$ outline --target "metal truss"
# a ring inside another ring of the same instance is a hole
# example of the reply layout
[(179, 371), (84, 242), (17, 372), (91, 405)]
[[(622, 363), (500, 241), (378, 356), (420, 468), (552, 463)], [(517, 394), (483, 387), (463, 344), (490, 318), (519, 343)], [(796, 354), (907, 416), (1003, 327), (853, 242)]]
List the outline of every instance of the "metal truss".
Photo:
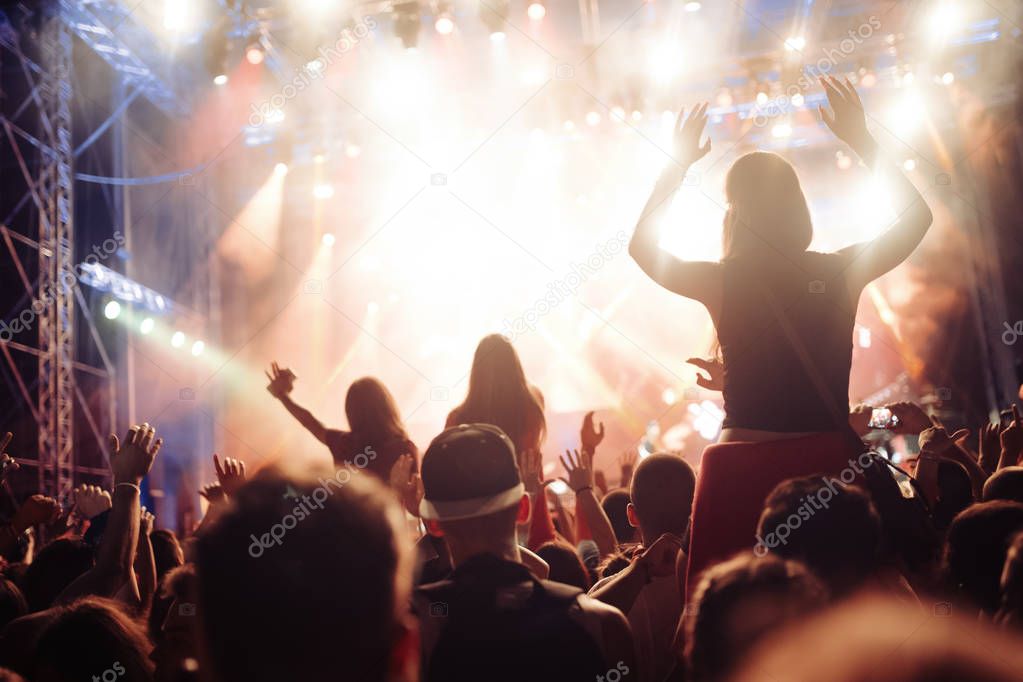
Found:
[[(76, 411), (88, 426), (102, 452), (108, 455), (105, 434), (111, 430), (115, 413), (114, 370), (80, 290), (74, 260), (74, 232), (72, 114), (73, 35), (65, 17), (58, 11), (44, 14), (38, 35), (38, 62), (23, 53), (15, 30), (0, 12), (0, 58), (13, 55), (24, 77), (28, 94), (18, 106), (0, 110), (0, 131), (11, 149), (27, 191), (0, 225), (0, 235), (24, 289), (38, 335), (37, 348), (13, 340), (0, 341), (0, 348), (26, 406), (38, 426), (36, 458), (19, 459), (20, 464), (36, 468), (38, 491), (65, 500), (81, 474), (106, 475), (106, 469), (80, 466), (76, 459), (75, 423)], [(108, 380), (109, 416), (94, 414), (76, 381), (76, 370)], [(76, 302), (105, 366), (98, 368), (76, 361)], [(12, 355), (12, 350), (37, 358), (38, 374), (33, 396), (31, 380), (27, 383)], [(29, 278), (26, 266), (15, 247), (15, 241), (36, 251), (38, 274), (35, 283)]]

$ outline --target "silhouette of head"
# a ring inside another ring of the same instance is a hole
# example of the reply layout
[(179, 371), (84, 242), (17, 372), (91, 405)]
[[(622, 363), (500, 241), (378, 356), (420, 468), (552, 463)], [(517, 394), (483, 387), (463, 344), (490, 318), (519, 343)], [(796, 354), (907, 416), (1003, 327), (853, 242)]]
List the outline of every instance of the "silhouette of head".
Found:
[(345, 410), (350, 430), (357, 436), (361, 443), (381, 447), (384, 443), (397, 439), (406, 440), (407, 436), (401, 421), (399, 410), (391, 394), (380, 381), (372, 377), (363, 377), (352, 383), (347, 392), (345, 403)]
[(807, 203), (794, 168), (788, 161), (774, 153), (757, 151), (744, 155), (735, 161), (725, 177), (725, 193), (729, 208), (725, 218), (723, 241), (723, 252), (726, 259), (759, 252), (767, 245), (780, 252), (800, 252), (807, 249), (812, 239), (813, 230)]
[(631, 523), (640, 529), (643, 543), (653, 543), (661, 534), (670, 533), (681, 536), (687, 531), (692, 510), (692, 505), (695, 488), (695, 474), (691, 466), (684, 460), (677, 456), (661, 453), (645, 457), (637, 466), (631, 484), (631, 502), (628, 508)]

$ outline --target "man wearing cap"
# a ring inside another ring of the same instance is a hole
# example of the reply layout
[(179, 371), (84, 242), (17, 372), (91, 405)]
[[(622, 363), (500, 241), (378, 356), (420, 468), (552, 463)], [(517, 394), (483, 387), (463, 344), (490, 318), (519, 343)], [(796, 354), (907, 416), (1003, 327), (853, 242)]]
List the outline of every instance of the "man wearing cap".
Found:
[(616, 679), (629, 677), (625, 671), (635, 671), (634, 648), (628, 622), (619, 610), (588, 597), (575, 587), (538, 579), (523, 565), (516, 537), (516, 526), (528, 520), (531, 505), (520, 476), (512, 443), (499, 428), (484, 423), (451, 427), (435, 438), (423, 456), (421, 470), (424, 492), (420, 512), (431, 534), (444, 537), (454, 569), (448, 579), (419, 587), (412, 602), (421, 624), (424, 682), (468, 680), (602, 680), (611, 670)]

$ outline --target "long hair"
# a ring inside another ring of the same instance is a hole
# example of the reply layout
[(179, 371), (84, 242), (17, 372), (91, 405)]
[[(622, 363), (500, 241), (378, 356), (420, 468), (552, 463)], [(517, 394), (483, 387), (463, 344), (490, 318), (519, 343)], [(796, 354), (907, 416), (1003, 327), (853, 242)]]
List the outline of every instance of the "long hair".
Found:
[(546, 425), (542, 404), (537, 394), (528, 383), (518, 356), (510, 341), (499, 333), (483, 337), (476, 350), (470, 374), (468, 393), (463, 403), (454, 409), (449, 417), (449, 423), (487, 423), (501, 428), (510, 438), (518, 451), (539, 447), (544, 437)]
[(387, 388), (378, 380), (372, 377), (363, 377), (352, 383), (346, 395), (345, 410), (350, 430), (359, 442), (380, 445), (397, 440), (408, 441), (408, 436), (401, 419), (396, 403)]
[(757, 151), (742, 156), (733, 163), (726, 176), (725, 193), (729, 207), (724, 221), (723, 244), (724, 260), (761, 251), (766, 245), (784, 253), (806, 251), (812, 239), (813, 230), (808, 206), (794, 168), (788, 161), (774, 153)]

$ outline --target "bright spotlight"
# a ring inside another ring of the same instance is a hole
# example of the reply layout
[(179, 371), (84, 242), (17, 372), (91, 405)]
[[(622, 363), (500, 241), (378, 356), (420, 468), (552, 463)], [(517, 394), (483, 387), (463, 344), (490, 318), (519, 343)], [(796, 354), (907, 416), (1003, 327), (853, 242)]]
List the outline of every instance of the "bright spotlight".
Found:
[(903, 163), (903, 169), (907, 172), (913, 172), (916, 168), (916, 161), (913, 159), (906, 159)]
[(324, 183), (315, 186), (314, 191), (314, 196), (319, 199), (330, 199), (334, 194), (334, 189), (332, 185)]
[(284, 111), (281, 109), (271, 109), (266, 115), (265, 120), (266, 118), (267, 123), (273, 124), (277, 124), (283, 121), (285, 117)]
[(188, 0), (164, 0), (163, 22), (164, 26), (167, 30), (178, 32), (186, 30), (192, 22), (193, 18), (193, 3)]
[(586, 114), (585, 119), (586, 123), (590, 126), (596, 126), (601, 122), (601, 117), (599, 113), (595, 111), (591, 111)]
[(786, 51), (800, 51), (804, 49), (806, 44), (805, 38), (801, 36), (795, 36), (786, 40), (784, 44)]
[(892, 123), (898, 133), (905, 134), (914, 132), (921, 124), (925, 116), (925, 105), (919, 93), (913, 89), (903, 95), (901, 99), (895, 106), (890, 115)]
[(174, 332), (171, 338), (171, 345), (176, 348), (180, 348), (185, 344), (186, 338), (185, 334), (180, 330)]
[(702, 7), (702, 2), (692, 1), (686, 3), (684, 7), (685, 11), (690, 13), (699, 11)]
[(941, 78), (941, 82), (946, 85), (949, 85), (953, 83), (955, 79), (954, 73), (950, 72), (945, 72)]
[(435, 22), (435, 29), (439, 35), (448, 35), (452, 33), (455, 27), (454, 21), (451, 16), (445, 13), (438, 17)]
[(570, 133), (575, 130), (575, 123), (571, 120), (565, 120), (563, 123), (563, 127), (564, 131)]
[(638, 110), (634, 110), (631, 115), (631, 117), (634, 122), (638, 122), (642, 121), (643, 117), (643, 113)]
[(801, 93), (797, 93), (792, 96), (791, 100), (791, 104), (795, 107), (802, 107), (805, 101), (804, 97)]
[(934, 9), (929, 19), (929, 28), (935, 38), (944, 38), (959, 28), (962, 22), (962, 17), (959, 9), (953, 2), (945, 2)]
[(148, 335), (153, 329), (155, 325), (154, 319), (150, 317), (146, 317), (140, 322), (139, 329), (140, 333), (144, 335)]
[(115, 300), (111, 300), (104, 306), (104, 315), (107, 319), (112, 320), (116, 319), (120, 316), (121, 310), (121, 306), (119, 302)]
[(335, 236), (331, 233), (323, 233), (321, 240), (323, 245), (330, 247), (334, 245), (336, 241)]
[(283, 177), (288, 173), (289, 169), (288, 165), (283, 162), (278, 162), (274, 168), (274, 174), (279, 177)]
[(757, 93), (755, 101), (756, 101), (757, 105), (762, 107), (767, 104), (769, 98), (766, 92), (762, 91)]
[(205, 346), (204, 341), (198, 340), (192, 344), (191, 349), (191, 356), (197, 357), (203, 353)]
[(253, 65), (258, 65), (262, 63), (265, 56), (262, 47), (257, 44), (251, 44), (246, 51), (246, 58), (249, 63)]
[(786, 138), (791, 136), (793, 131), (791, 124), (783, 122), (782, 123), (778, 123), (773, 126), (771, 132), (772, 136), (776, 138)]
[(357, 158), (361, 153), (361, 146), (354, 144), (348, 144), (345, 148), (345, 153), (348, 158)]
[(318, 73), (324, 69), (324, 62), (320, 59), (314, 59), (306, 63), (305, 68), (308, 71), (312, 73)]
[(213, 81), (215, 85), (220, 86), (225, 85), (228, 81), (228, 75), (221, 73), (214, 77)]
[(852, 165), (852, 158), (840, 151), (836, 155), (836, 164), (840, 170), (848, 170)]
[(545, 17), (547, 12), (546, 7), (540, 2), (532, 2), (527, 9), (527, 15), (531, 21), (540, 21)]
[(495, 31), (490, 33), (489, 37), (492, 43), (503, 43), (506, 38), (506, 34), (502, 31)]
[(665, 404), (670, 405), (674, 405), (678, 400), (678, 394), (673, 388), (669, 387), (664, 389), (662, 393), (662, 399)]

